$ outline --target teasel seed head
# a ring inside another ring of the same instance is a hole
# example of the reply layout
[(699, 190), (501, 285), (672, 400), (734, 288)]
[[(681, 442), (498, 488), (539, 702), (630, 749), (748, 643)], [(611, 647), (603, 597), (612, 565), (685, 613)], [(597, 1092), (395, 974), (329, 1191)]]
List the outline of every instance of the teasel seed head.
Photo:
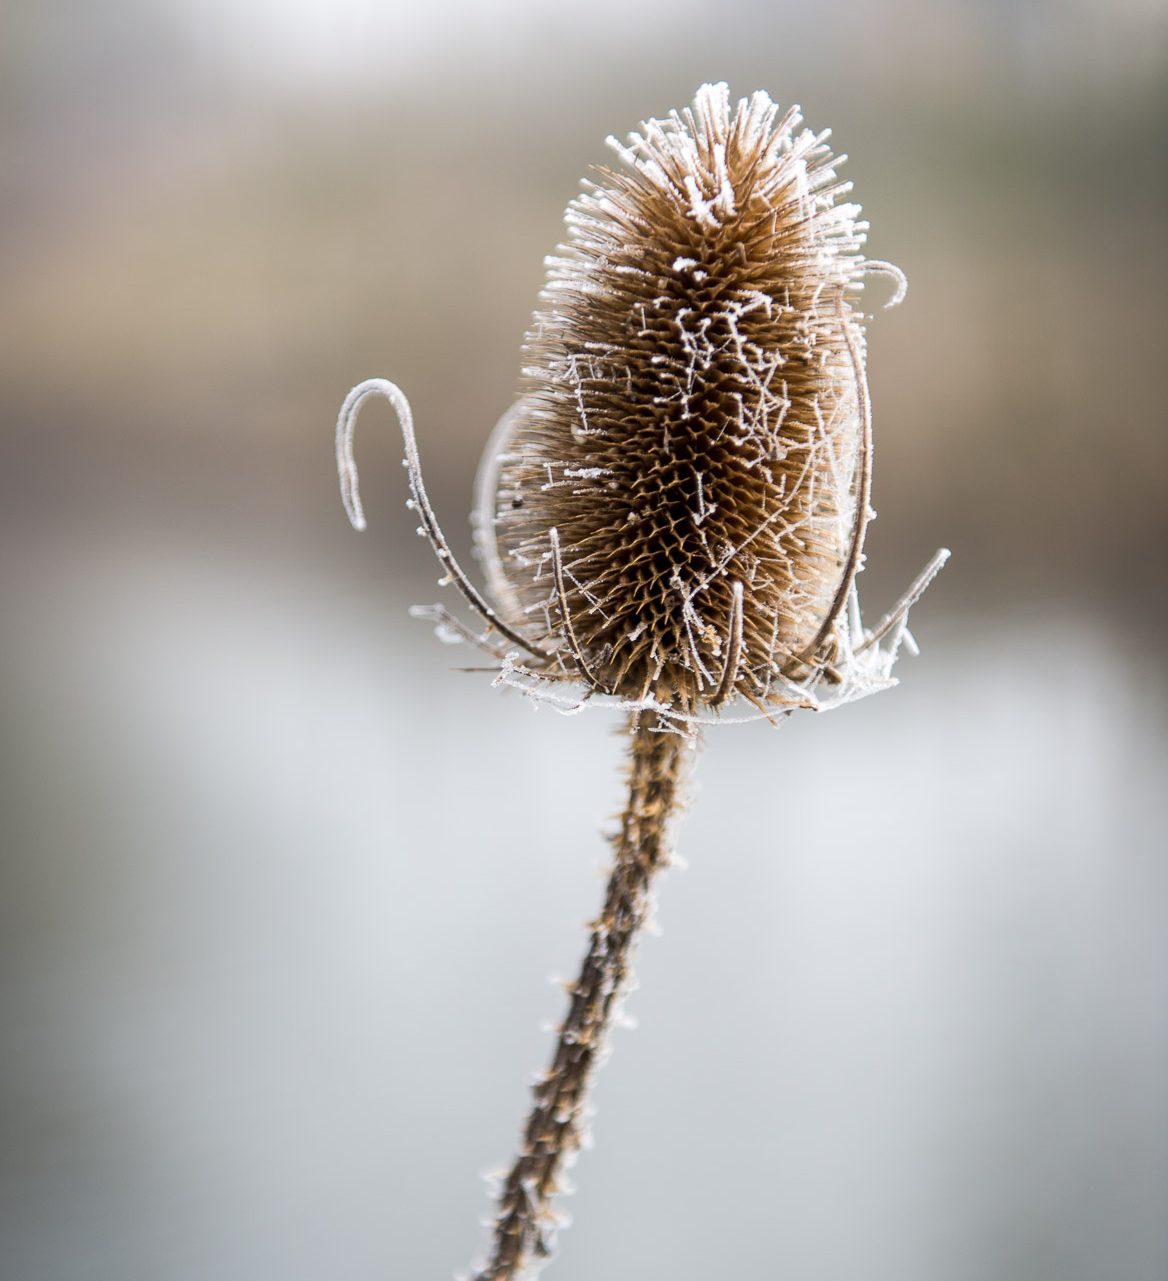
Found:
[(824, 708), (887, 687), (911, 606), (949, 555), (940, 551), (894, 609), (872, 631), (863, 629), (855, 587), (870, 511), (872, 444), (861, 297), (868, 274), (892, 275), (902, 298), (904, 274), (863, 254), (867, 229), (824, 133), (803, 128), (798, 107), (783, 111), (762, 91), (732, 106), (726, 84), (703, 85), (690, 108), (647, 122), (623, 144), (610, 138), (621, 166), (601, 169), (566, 210), (568, 241), (547, 259), (548, 275), (525, 345), (519, 398), (495, 431), (479, 471), (476, 546), (488, 578), (488, 602), (456, 563), (425, 496), (407, 402), (395, 385), (374, 379), (350, 392), (338, 422), (337, 445), (343, 495), (355, 524), (363, 527), (352, 455), (352, 426), (364, 397), (379, 392), (393, 401), (404, 433), (413, 503), (451, 581), (488, 625), (477, 637), (438, 605), (415, 611), (441, 624), (445, 637), (472, 640), (501, 663), (499, 680), (574, 711), (578, 704), (547, 691), (551, 682), (575, 683), (685, 726), (709, 718), (739, 696), (767, 715), (802, 706)]
[(653, 698), (685, 714), (740, 693), (760, 704), (791, 702), (791, 687), (839, 657), (841, 616), (861, 560), (868, 505), (870, 450), (860, 294), (870, 265), (862, 254), (866, 230), (823, 134), (801, 129), (798, 108), (783, 112), (761, 91), (731, 107), (726, 85), (704, 85), (691, 108), (648, 122), (624, 144), (609, 139), (623, 165), (601, 170), (567, 209), (568, 242), (547, 260), (548, 276), (526, 344), (520, 398), (496, 444), (482, 498), (485, 562), (508, 620), (549, 645), (569, 648), (586, 682), (628, 700)]

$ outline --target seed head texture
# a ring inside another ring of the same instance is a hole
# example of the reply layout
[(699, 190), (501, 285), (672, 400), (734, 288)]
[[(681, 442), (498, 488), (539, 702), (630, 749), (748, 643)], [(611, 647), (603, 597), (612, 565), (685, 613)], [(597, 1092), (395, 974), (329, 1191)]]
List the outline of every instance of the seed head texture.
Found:
[(732, 105), (726, 84), (703, 85), (689, 108), (646, 122), (623, 143), (609, 139), (621, 163), (598, 171), (566, 209), (567, 241), (547, 260), (548, 276), (525, 344), (519, 394), (489, 442), (477, 483), (477, 550), (489, 583), (485, 597), (459, 566), (426, 496), (408, 402), (396, 384), (373, 378), (350, 391), (337, 423), (337, 458), (343, 501), (356, 528), (365, 528), (351, 443), (358, 410), (371, 395), (391, 400), (403, 432), (412, 506), (446, 573), (487, 628), (478, 636), (438, 604), (415, 612), (438, 623), (442, 638), (470, 641), (499, 663), (497, 681), (571, 712), (583, 705), (563, 689), (583, 685), (586, 698), (652, 713), (682, 732), (724, 716), (724, 706), (742, 699), (764, 716), (804, 707), (823, 710), (888, 687), (912, 606), (949, 555), (942, 549), (875, 629), (864, 629), (855, 586), (871, 511), (872, 438), (862, 298), (867, 275), (893, 275), (903, 298), (905, 278), (896, 267), (863, 256), (867, 227), (828, 145), (828, 133), (804, 129), (798, 107), (783, 111), (762, 91)]
[[(764, 700), (779, 678), (799, 674), (829, 636), (856, 533), (864, 438), (863, 333), (857, 300), (863, 284), (865, 230), (823, 135), (800, 129), (797, 108), (784, 113), (761, 91), (732, 109), (726, 85), (703, 86), (691, 108), (646, 124), (623, 145), (610, 138), (623, 166), (602, 171), (567, 208), (568, 243), (549, 259), (547, 281), (525, 345), (521, 393), (493, 463), (493, 487), (480, 520), (494, 532), (485, 560), (510, 623), (551, 644), (570, 621), (576, 646), (599, 685), (626, 699), (653, 696), (684, 711), (715, 701), (734, 633), (735, 587), (741, 583), (738, 689)], [(553, 529), (561, 548), (563, 597), (556, 590), (550, 543)]]

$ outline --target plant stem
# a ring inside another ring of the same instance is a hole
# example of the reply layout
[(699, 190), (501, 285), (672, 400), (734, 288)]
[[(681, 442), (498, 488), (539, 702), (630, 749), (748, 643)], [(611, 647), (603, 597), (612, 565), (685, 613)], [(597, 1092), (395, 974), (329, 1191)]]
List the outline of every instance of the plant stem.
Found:
[(560, 1170), (581, 1145), (583, 1116), (589, 1083), (603, 1049), (616, 1007), (628, 985), (635, 942), (650, 910), (650, 888), (657, 872), (669, 864), (669, 830), (680, 803), (685, 759), (692, 751), (692, 741), (677, 733), (657, 731), (633, 718), (629, 725), (628, 800), (613, 842), (615, 856), (601, 913), (591, 924), (590, 944), (576, 982), (568, 987), (570, 1003), (550, 1066), (533, 1087), (534, 1106), (523, 1129), (518, 1157), (502, 1185), (487, 1263), (475, 1275), (474, 1281), (515, 1281), (528, 1266), (551, 1255), (557, 1219), (549, 1204), (560, 1188)]

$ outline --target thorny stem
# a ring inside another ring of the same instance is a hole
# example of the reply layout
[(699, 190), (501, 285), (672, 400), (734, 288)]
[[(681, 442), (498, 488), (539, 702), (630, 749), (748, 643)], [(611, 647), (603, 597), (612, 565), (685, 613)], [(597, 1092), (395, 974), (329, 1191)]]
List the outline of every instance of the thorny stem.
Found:
[(518, 1157), (502, 1184), (487, 1262), (475, 1274), (474, 1281), (517, 1281), (527, 1267), (545, 1260), (552, 1252), (557, 1219), (549, 1204), (560, 1188), (560, 1174), (567, 1160), (580, 1148), (587, 1092), (616, 1009), (628, 985), (635, 942), (650, 910), (650, 889), (656, 873), (670, 863), (670, 824), (679, 808), (686, 756), (692, 755), (692, 740), (673, 732), (660, 732), (635, 716), (631, 720), (627, 774), (630, 793), (613, 842), (615, 855), (601, 914), (591, 924), (590, 943), (577, 981), (568, 988), (571, 999), (550, 1066), (533, 1087), (534, 1105), (522, 1132)]

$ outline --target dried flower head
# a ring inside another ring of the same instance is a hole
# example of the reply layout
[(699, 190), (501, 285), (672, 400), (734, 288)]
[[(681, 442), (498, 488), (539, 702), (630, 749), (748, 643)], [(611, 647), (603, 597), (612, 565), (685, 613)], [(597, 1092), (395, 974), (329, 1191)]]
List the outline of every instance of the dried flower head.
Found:
[(452, 583), (487, 626), (478, 635), (439, 604), (416, 612), (437, 622), (443, 638), (472, 642), (497, 661), (498, 680), (572, 711), (583, 703), (556, 693), (562, 684), (583, 685), (586, 697), (629, 709), (628, 787), (607, 888), (548, 1068), (537, 1078), (515, 1161), (499, 1181), (489, 1247), (474, 1281), (515, 1281), (534, 1272), (551, 1253), (560, 1218), (552, 1204), (585, 1137), (588, 1089), (628, 986), (634, 944), (650, 912), (655, 878), (671, 861), (671, 824), (680, 809), (695, 727), (738, 698), (768, 717), (798, 707), (825, 708), (887, 686), (912, 605), (949, 554), (940, 551), (902, 599), (871, 631), (863, 628), (855, 586), (870, 510), (872, 442), (860, 302), (866, 274), (891, 274), (904, 294), (900, 271), (862, 256), (866, 230), (822, 134), (802, 129), (796, 108), (782, 114), (764, 92), (731, 106), (725, 85), (702, 87), (692, 108), (649, 123), (616, 148), (624, 168), (603, 171), (567, 209), (569, 241), (554, 257), (527, 344), (520, 397), (496, 428), (479, 472), (476, 535), (492, 598), (482, 596), (452, 556), (424, 489), (408, 402), (394, 384), (376, 378), (350, 391), (337, 424), (337, 456), (344, 502), (355, 527), (364, 528), (351, 442), (357, 413), (368, 396), (385, 395), (395, 407), (404, 437), (412, 507)]
[[(624, 167), (603, 170), (567, 208), (568, 243), (548, 260), (549, 274), (526, 345), (520, 397), (495, 433), (479, 475), (478, 539), (495, 606), (489, 606), (454, 561), (425, 498), (405, 400), (394, 385), (375, 380), (351, 392), (338, 424), (338, 460), (349, 514), (362, 525), (350, 437), (364, 395), (379, 391), (393, 398), (405, 431), (414, 505), (452, 579), (489, 625), (481, 643), (499, 660), (501, 680), (548, 698), (547, 681), (575, 681), (622, 704), (654, 709), (676, 723), (691, 724), (740, 695), (762, 712), (831, 705), (887, 686), (909, 606), (944, 561), (940, 553), (889, 618), (871, 633), (862, 629), (854, 590), (868, 521), (872, 454), (861, 298), (866, 274), (892, 274), (901, 299), (905, 281), (898, 269), (862, 256), (867, 227), (822, 133), (801, 128), (798, 108), (783, 112), (761, 91), (731, 107), (726, 85), (704, 85), (691, 108), (648, 122), (624, 144), (609, 138)], [(467, 632), (437, 605), (418, 612), (465, 636)]]

